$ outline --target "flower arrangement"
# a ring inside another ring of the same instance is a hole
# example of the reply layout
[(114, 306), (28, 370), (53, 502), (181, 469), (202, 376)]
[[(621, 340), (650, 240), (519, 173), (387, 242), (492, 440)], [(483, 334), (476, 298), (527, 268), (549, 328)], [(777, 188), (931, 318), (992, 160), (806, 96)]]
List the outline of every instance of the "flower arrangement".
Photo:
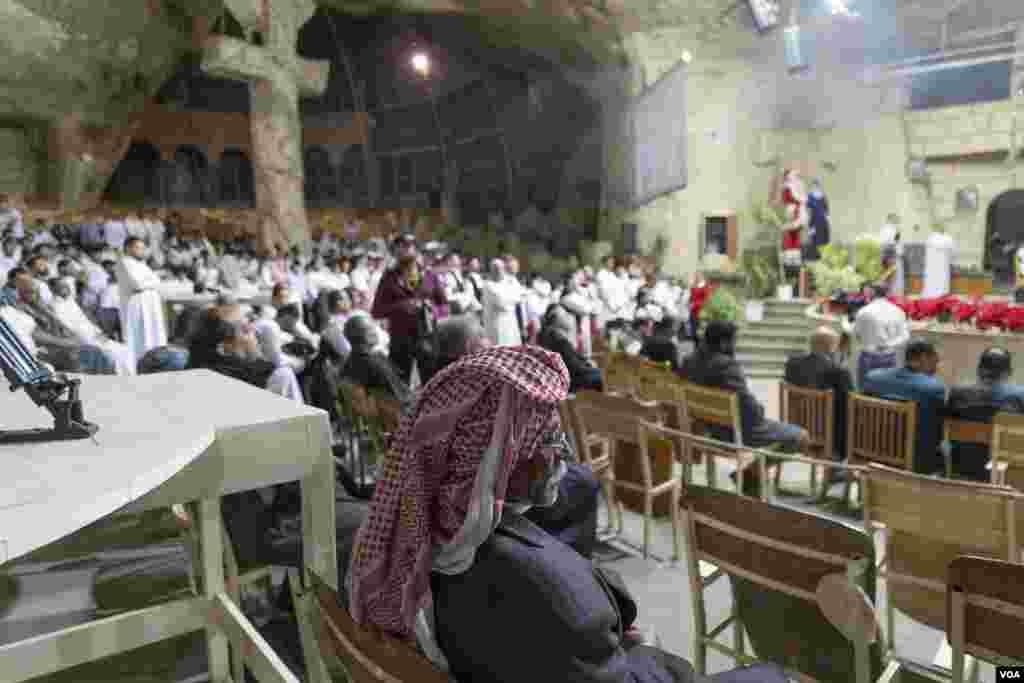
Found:
[(710, 297), (700, 311), (700, 318), (702, 322), (717, 320), (732, 321), (738, 321), (740, 314), (740, 307), (737, 298), (733, 292), (727, 288), (719, 287), (712, 292)]
[(859, 290), (868, 279), (857, 271), (849, 262), (849, 253), (847, 249), (830, 244), (822, 248), (819, 260), (810, 264), (808, 268), (814, 280), (814, 284), (818, 292), (824, 295), (830, 296), (837, 292), (849, 292)]

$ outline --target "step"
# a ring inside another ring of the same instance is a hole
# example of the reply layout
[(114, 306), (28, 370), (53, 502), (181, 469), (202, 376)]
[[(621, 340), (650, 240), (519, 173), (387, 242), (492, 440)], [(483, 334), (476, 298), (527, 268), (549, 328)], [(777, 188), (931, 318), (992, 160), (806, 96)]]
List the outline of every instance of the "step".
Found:
[(803, 352), (805, 344), (794, 344), (793, 341), (768, 338), (750, 338), (740, 335), (737, 341), (736, 349), (738, 353), (743, 353), (747, 352), (758, 353), (760, 352), (767, 353), (797, 354)]
[(805, 342), (812, 328), (810, 325), (799, 324), (795, 322), (788, 323), (784, 322), (767, 321), (746, 323), (739, 329), (739, 334), (754, 337), (772, 336), (784, 339), (799, 338)]
[(751, 366), (755, 365), (764, 366), (773, 366), (784, 367), (787, 357), (781, 354), (777, 355), (754, 352), (737, 352), (735, 357), (737, 362), (745, 366)]
[(811, 319), (801, 312), (780, 311), (766, 310), (765, 309), (763, 318), (765, 322), (770, 321), (801, 321), (811, 325)]
[(781, 379), (784, 375), (784, 371), (780, 369), (768, 368), (744, 368), (745, 376), (749, 379), (766, 380), (774, 380)]
[(785, 330), (769, 330), (741, 331), (736, 342), (740, 345), (755, 344), (764, 344), (771, 346), (775, 344), (783, 345), (796, 351), (805, 349), (808, 344), (809, 332), (795, 330), (789, 328)]

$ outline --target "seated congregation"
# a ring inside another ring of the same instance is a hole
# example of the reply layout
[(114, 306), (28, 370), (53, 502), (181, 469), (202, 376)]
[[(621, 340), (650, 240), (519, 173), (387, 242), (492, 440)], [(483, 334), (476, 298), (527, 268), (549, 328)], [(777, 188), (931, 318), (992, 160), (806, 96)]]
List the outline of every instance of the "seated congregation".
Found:
[[(850, 330), (866, 348), (855, 374), (845, 364), (841, 333), (823, 327), (811, 335), (808, 352), (788, 360), (776, 419), (736, 358), (737, 324), (699, 319), (708, 288), (700, 274), (685, 287), (641, 266), (611, 258), (597, 274), (580, 268), (555, 289), (539, 274), (521, 282), (515, 256), (494, 259), (485, 278), (478, 259), (421, 247), (404, 234), (385, 244), (342, 244), (332, 238), (260, 262), (242, 242), (215, 247), (169, 238), (168, 252), (155, 259), (139, 238), (126, 239), (121, 263), (81, 244), (5, 240), (11, 292), (0, 312), (48, 363), (62, 371), (144, 373), (203, 368), (324, 409), (331, 419), (338, 472), (337, 559), (341, 576), (337, 615), (360, 637), (337, 643), (342, 659), (389, 676), (354, 680), (399, 680), (510, 681), (781, 683), (795, 675), (819, 681), (869, 681), (904, 663), (894, 656), (892, 620), (882, 636), (874, 615), (875, 581), (914, 573), (899, 557), (887, 568), (877, 567), (872, 535), (906, 491), (915, 490), (943, 529), (945, 549), (925, 576), (935, 593), (924, 608), (887, 584), (895, 598), (885, 606), (945, 631), (946, 575), (958, 555), (985, 554), (1019, 565), (1021, 549), (993, 550), (999, 538), (1014, 546), (1017, 530), (971, 528), (982, 540), (954, 540), (952, 527), (971, 505), (1024, 507), (1021, 495), (995, 484), (1015, 482), (1013, 469), (989, 463), (995, 443), (946, 439), (954, 420), (994, 426), (1009, 413), (1024, 413), (1024, 387), (1011, 385), (1012, 355), (995, 347), (980, 356), (977, 386), (947, 388), (935, 376), (940, 354), (929, 342), (911, 338), (884, 295), (859, 311)], [(644, 520), (644, 557), (648, 557), (649, 522), (665, 497), (678, 560), (683, 535), (691, 595), (672, 598), (692, 605), (693, 663), (661, 647), (626, 579), (600, 556), (599, 509), (603, 497), (620, 540), (625, 494), (634, 493)], [(294, 520), (302, 506), (296, 485), (225, 497), (222, 508), (229, 539), (242, 565), (300, 567), (303, 548)], [(765, 475), (803, 457), (827, 472), (822, 498), (832, 483), (858, 484), (867, 522), (865, 530), (770, 501)], [(162, 289), (137, 266), (144, 266), (163, 282), (184, 276), (201, 302), (164, 295), (155, 309), (141, 299), (136, 313), (119, 306), (109, 287), (125, 300)], [(733, 591), (730, 622), (708, 624), (704, 590), (725, 576)], [(912, 537), (914, 551), (928, 554), (928, 528), (896, 528), (885, 540), (889, 552)], [(395, 640), (410, 646), (416, 667), (397, 674), (384, 646)], [(733, 460), (736, 492), (717, 489), (712, 464), (721, 457)], [(708, 649), (726, 652), (739, 666), (708, 677)], [(867, 447), (863, 434), (903, 428), (909, 437)], [(83, 267), (60, 264), (67, 275), (51, 278), (49, 262), (63, 251)], [(302, 616), (285, 585), (273, 609)], [(170, 343), (159, 335), (168, 302), (173, 310)], [(732, 622), (736, 636), (730, 648), (715, 639)], [(826, 402), (828, 415), (808, 409), (809, 396)], [(891, 406), (907, 423), (878, 417)], [(656, 463), (667, 452), (668, 475)], [(622, 466), (633, 458), (642, 474)], [(693, 473), (703, 463), (706, 482)]]

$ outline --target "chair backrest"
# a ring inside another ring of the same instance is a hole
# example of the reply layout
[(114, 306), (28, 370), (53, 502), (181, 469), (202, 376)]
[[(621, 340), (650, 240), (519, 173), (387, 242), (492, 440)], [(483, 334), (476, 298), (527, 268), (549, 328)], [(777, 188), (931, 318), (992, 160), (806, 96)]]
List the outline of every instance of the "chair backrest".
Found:
[(959, 555), (977, 555), (1013, 561), (1020, 560), (1017, 530), (1017, 508), (1024, 504), (1024, 495), (1007, 487), (935, 478), (872, 464), (862, 474), (865, 525), (868, 530), (885, 527), (889, 598), (897, 608), (916, 620), (939, 630), (946, 630), (944, 598), (948, 565)]
[(584, 440), (591, 435), (606, 436), (614, 440), (634, 444), (640, 444), (639, 425), (641, 421), (653, 423), (662, 423), (662, 411), (657, 403), (640, 401), (624, 396), (612, 395), (591, 391), (581, 391), (576, 395), (573, 405)]
[(782, 381), (779, 386), (780, 418), (782, 422), (800, 426), (808, 432), (810, 441), (809, 447), (818, 456), (827, 459), (831, 457), (834, 441), (834, 396), (832, 390), (820, 390), (793, 385)]
[(735, 445), (742, 445), (742, 434), (738, 396), (733, 392), (721, 389), (706, 387), (686, 382), (682, 389), (685, 400), (685, 412), (689, 422), (689, 431), (700, 435), (706, 426), (714, 426), (733, 429)]
[(948, 441), (954, 441), (990, 447), (992, 443), (994, 429), (991, 423), (972, 421), (946, 417), (944, 421), (944, 439)]
[(1006, 467), (1005, 483), (1010, 486), (1020, 491), (1024, 491), (1024, 415), (998, 413), (995, 417), (993, 423), (993, 434), (991, 450), (993, 468), (1000, 463), (1004, 463)]
[(857, 393), (850, 393), (848, 407), (848, 431), (847, 448), (850, 464), (873, 462), (912, 471), (917, 424), (917, 405), (913, 402), (901, 402), (884, 400)]
[(623, 352), (607, 353), (603, 358), (603, 384), (606, 392), (632, 396), (636, 391), (634, 372), (638, 364), (638, 359)]
[[(875, 594), (874, 551), (870, 537), (858, 529), (808, 513), (775, 506), (756, 499), (701, 486), (690, 486), (683, 491), (682, 507), (692, 573), (700, 577), (698, 561), (713, 563), (731, 576), (739, 616), (759, 656), (818, 680), (831, 680), (830, 672), (855, 670), (855, 650), (845, 636), (831, 627), (831, 618), (837, 618), (834, 601), (828, 603), (829, 613), (822, 613), (821, 583), (836, 574), (862, 590), (870, 604)], [(876, 675), (868, 677), (874, 681), (881, 667), (880, 649), (874, 646), (869, 666)], [(856, 612), (839, 621), (850, 624), (864, 615), (863, 605), (852, 605)], [(786, 629), (778, 629), (778, 614), (786, 613)], [(877, 639), (864, 632), (867, 646)]]
[(1024, 651), (1021, 646), (1024, 629), (1024, 565), (980, 557), (963, 556), (955, 559), (949, 566), (947, 600), (948, 637), (955, 657), (959, 651), (997, 664), (1004, 658), (1012, 660), (1006, 664), (1024, 664)]
[(337, 592), (311, 570), (312, 589), (318, 604), (323, 637), (343, 662), (351, 677), (352, 683), (452, 683), (451, 679), (437, 668), (410, 645), (381, 633), (371, 633), (359, 626), (339, 603)]

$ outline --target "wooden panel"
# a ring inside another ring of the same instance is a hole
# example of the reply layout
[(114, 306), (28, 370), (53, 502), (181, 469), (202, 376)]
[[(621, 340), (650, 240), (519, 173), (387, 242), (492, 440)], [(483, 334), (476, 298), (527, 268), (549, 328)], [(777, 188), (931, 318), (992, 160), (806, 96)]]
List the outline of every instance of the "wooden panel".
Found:
[(991, 276), (979, 277), (966, 277), (953, 275), (951, 279), (951, 293), (968, 296), (972, 298), (986, 296), (992, 294), (993, 289)]
[(945, 439), (954, 441), (977, 444), (987, 446), (991, 445), (993, 438), (993, 425), (989, 423), (967, 421), (950, 418), (946, 418), (944, 422), (945, 432)]
[(578, 416), (587, 435), (600, 434), (624, 442), (636, 444), (638, 440), (638, 426), (640, 420), (657, 423), (661, 421), (661, 411), (656, 403), (639, 401), (629, 398), (587, 391), (576, 394), (575, 404)]
[(851, 464), (875, 462), (902, 469), (912, 470), (916, 432), (916, 415), (917, 407), (915, 403), (888, 401), (853, 393), (849, 397), (847, 449)]
[[(1019, 609), (1024, 610), (1024, 566), (1001, 561), (975, 557), (960, 557), (953, 561), (949, 568), (949, 585), (952, 590), (959, 589), (969, 596), (981, 596), (1016, 605)], [(981, 606), (968, 604), (966, 608), (965, 631), (965, 641), (1004, 656), (1022, 658), (1021, 635), (1024, 631), (1024, 618)], [(947, 599), (947, 620), (952, 616), (952, 601)]]
[[(683, 493), (682, 505), (688, 509), (739, 529), (749, 535), (796, 546), (821, 554), (837, 556), (850, 561), (861, 559), (870, 548), (870, 541), (864, 533), (851, 527), (816, 516), (768, 504), (756, 499), (699, 486), (690, 486)], [(844, 571), (838, 564), (819, 557), (800, 555), (779, 546), (769, 547), (698, 521), (696, 525), (697, 548), (737, 567), (789, 586), (813, 593), (823, 575)]]
[(687, 414), (690, 419), (711, 425), (716, 425), (733, 429), (737, 422), (739, 414), (738, 399), (734, 393), (728, 391), (687, 384), (684, 389)]
[[(622, 443), (617, 446), (615, 465), (615, 480), (644, 485), (643, 469), (638, 445)], [(650, 438), (648, 442), (648, 456), (650, 461), (652, 480), (655, 484), (671, 480), (674, 461), (673, 446), (671, 442), (661, 438)], [(624, 488), (618, 488), (615, 496), (630, 510), (639, 514), (644, 513), (644, 497), (642, 493)], [(655, 499), (653, 508), (655, 516), (667, 516), (671, 514), (671, 496), (663, 495)]]
[(833, 444), (834, 415), (833, 392), (829, 390), (816, 390), (796, 386), (783, 382), (780, 386), (780, 418), (782, 422), (795, 424), (807, 430), (810, 440), (810, 449), (816, 457), (831, 459)]

